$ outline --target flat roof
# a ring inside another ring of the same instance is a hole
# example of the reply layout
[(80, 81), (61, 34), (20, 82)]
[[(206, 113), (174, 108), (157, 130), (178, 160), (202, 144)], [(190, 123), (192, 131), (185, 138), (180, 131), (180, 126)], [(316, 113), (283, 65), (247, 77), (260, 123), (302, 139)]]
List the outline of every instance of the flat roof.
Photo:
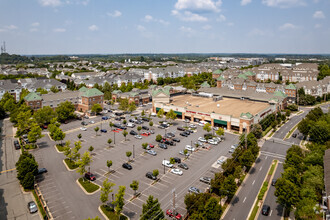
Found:
[[(214, 102), (212, 98), (201, 97), (188, 95), (181, 95), (172, 97), (170, 98), (174, 101), (170, 102), (175, 106), (183, 107), (187, 107), (187, 110), (197, 111), (207, 113), (212, 113), (214, 110), (214, 113), (226, 115), (230, 115), (235, 118), (239, 118), (242, 113), (246, 113), (248, 112), (254, 115), (269, 107), (268, 103), (236, 99), (228, 98), (224, 98), (221, 100)], [(187, 105), (187, 102), (192, 105), (190, 106)], [(219, 104), (219, 107), (216, 106)]]

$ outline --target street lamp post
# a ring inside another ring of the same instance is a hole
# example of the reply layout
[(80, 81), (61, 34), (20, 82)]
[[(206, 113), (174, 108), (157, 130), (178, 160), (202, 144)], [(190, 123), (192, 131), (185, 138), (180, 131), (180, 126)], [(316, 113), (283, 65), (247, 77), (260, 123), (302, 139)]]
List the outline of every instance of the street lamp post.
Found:
[(115, 143), (115, 133), (117, 132), (113, 131), (114, 133), (114, 145)]
[(191, 155), (192, 153), (192, 147), (193, 149), (192, 143), (192, 139), (191, 142)]
[[(165, 173), (165, 163), (163, 164), (164, 166), (164, 175)], [(164, 160), (165, 162), (165, 157)]]
[(135, 149), (134, 151), (135, 147), (133, 144), (133, 160), (135, 157)]

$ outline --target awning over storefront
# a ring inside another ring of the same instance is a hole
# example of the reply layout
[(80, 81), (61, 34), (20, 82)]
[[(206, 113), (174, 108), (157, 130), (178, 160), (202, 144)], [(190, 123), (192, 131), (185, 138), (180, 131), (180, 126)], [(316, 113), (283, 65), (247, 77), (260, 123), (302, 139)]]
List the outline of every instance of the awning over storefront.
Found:
[(173, 112), (176, 114), (178, 115), (176, 116), (180, 115), (178, 116), (182, 116), (182, 112), (176, 111)]
[(214, 119), (214, 123), (216, 123), (222, 125), (227, 126), (227, 122), (222, 120)]

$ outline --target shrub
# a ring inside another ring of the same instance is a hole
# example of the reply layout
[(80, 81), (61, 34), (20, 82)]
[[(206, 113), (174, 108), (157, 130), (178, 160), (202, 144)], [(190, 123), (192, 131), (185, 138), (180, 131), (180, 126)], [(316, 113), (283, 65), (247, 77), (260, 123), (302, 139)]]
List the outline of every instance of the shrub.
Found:
[(83, 186), (85, 190), (89, 193), (90, 193), (94, 192), (100, 188), (101, 187), (97, 185), (83, 178), (79, 178), (79, 180), (78, 180), (81, 185), (82, 186)]

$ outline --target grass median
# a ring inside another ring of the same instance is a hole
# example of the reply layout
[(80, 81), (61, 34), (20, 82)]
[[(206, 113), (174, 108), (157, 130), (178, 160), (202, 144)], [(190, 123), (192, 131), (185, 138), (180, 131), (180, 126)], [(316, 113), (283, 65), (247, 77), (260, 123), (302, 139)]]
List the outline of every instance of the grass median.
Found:
[(81, 185), (88, 193), (92, 193), (99, 189), (101, 187), (83, 178), (79, 178), (79, 180), (78, 180)]
[(59, 152), (63, 152), (65, 150), (65, 146), (58, 144), (56, 144), (56, 147)]
[(118, 216), (115, 212), (114, 209), (106, 205), (101, 205), (101, 209), (104, 214), (106, 215), (109, 220), (126, 220), (127, 218), (126, 216), (122, 215)]
[(32, 192), (37, 203), (38, 208), (43, 218), (44, 220), (46, 216), (46, 214), (40, 201), (35, 191), (33, 189)]
[(73, 161), (67, 158), (64, 160), (66, 164), (69, 168), (69, 169), (73, 169), (71, 170), (78, 168), (78, 165), (75, 165), (77, 164)]
[(296, 129), (298, 126), (298, 124), (296, 124), (288, 133), (285, 138), (285, 139), (289, 138)]

